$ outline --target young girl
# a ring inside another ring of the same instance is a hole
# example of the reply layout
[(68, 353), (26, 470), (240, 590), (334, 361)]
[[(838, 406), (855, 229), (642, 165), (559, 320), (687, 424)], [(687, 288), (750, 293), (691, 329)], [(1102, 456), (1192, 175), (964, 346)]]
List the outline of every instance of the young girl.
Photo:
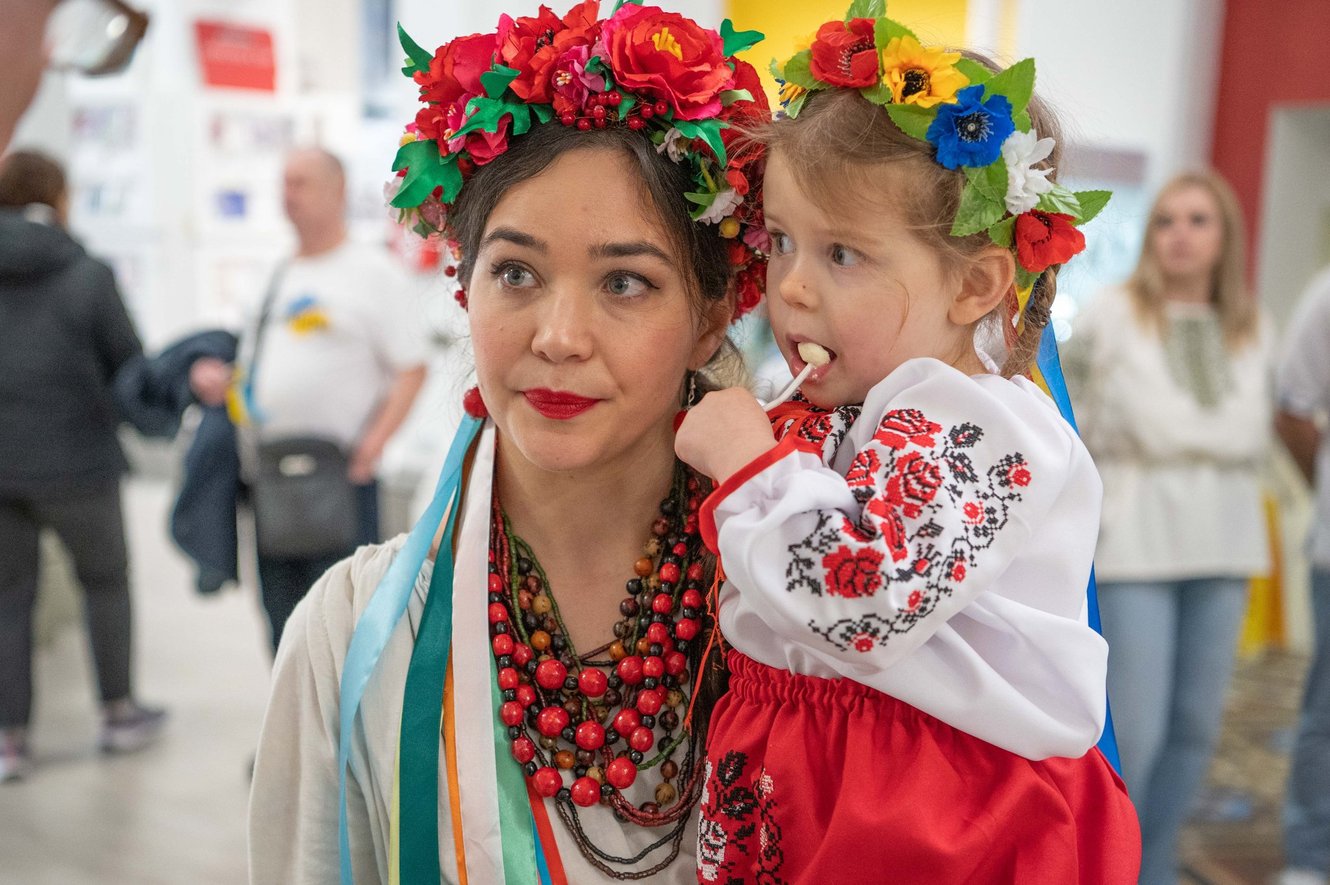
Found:
[(924, 48), (895, 21), (853, 17), (821, 26), (811, 47), (782, 66), (787, 118), (773, 124), (764, 187), (766, 225), (772, 239), (767, 292), (775, 339), (795, 374), (814, 362), (799, 399), (765, 414), (745, 390), (711, 393), (684, 419), (675, 444), (680, 456), (721, 483), (701, 511), (702, 531), (729, 576), (719, 595), (719, 623), (730, 650), (731, 688), (713, 712), (698, 850), (701, 882), (1131, 883), (1139, 864), (1139, 830), (1123, 785), (1094, 745), (1104, 726), (1106, 645), (1087, 624), (1087, 592), (1102, 489), (1090, 457), (1053, 402), (1025, 377), (1053, 298), (1056, 267), (1084, 246), (1077, 228), (1107, 201), (1103, 192), (1074, 194), (1052, 183), (1053, 122), (1030, 101), (1034, 65), (1027, 60), (998, 75), (959, 54)]

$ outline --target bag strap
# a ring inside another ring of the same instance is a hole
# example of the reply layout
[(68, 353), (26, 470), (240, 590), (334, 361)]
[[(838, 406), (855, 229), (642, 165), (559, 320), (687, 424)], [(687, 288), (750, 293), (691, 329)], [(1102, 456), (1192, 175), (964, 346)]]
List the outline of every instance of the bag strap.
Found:
[(276, 266), (271, 274), (260, 312), (255, 332), (254, 341), (249, 360), (248, 375), (251, 386), (256, 375), (259, 357), (273, 308), (280, 290), (281, 283), (289, 266), (289, 260), (282, 260)]

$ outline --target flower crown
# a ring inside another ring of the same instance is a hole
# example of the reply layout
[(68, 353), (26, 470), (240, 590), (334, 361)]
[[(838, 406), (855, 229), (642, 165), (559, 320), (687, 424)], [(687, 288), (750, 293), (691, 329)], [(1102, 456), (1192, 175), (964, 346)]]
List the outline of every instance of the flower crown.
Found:
[(1084, 249), (1084, 236), (1077, 228), (1094, 218), (1108, 202), (1111, 193), (1101, 190), (1073, 192), (1047, 179), (1052, 168), (1036, 168), (1052, 154), (1055, 140), (1036, 136), (1027, 108), (1034, 90), (1035, 60), (1027, 58), (996, 74), (960, 53), (922, 45), (909, 29), (885, 16), (885, 0), (854, 0), (844, 20), (827, 22), (818, 29), (809, 46), (782, 64), (773, 61), (771, 71), (781, 85), (781, 102), (787, 116), (796, 118), (813, 91), (850, 87), (884, 110), (905, 134), (934, 145), (936, 161), (950, 170), (963, 169), (967, 181), (950, 234), (962, 238), (986, 230), (993, 243), (1016, 252), (1018, 290), (1027, 290), (1047, 267), (1062, 264)]
[(696, 222), (718, 224), (720, 235), (729, 240), (738, 294), (737, 317), (760, 301), (769, 241), (756, 199), (749, 199), (751, 175), (761, 176), (762, 148), (737, 142), (734, 124), (767, 122), (771, 113), (755, 69), (732, 56), (763, 39), (756, 31), (736, 32), (727, 19), (718, 34), (681, 15), (622, 0), (608, 19), (598, 20), (598, 0), (585, 0), (560, 17), (543, 5), (534, 17), (501, 16), (496, 32), (459, 37), (429, 54), (398, 28), (407, 59), (403, 72), (419, 85), (423, 106), (407, 128), (393, 166), (400, 177), (389, 201), (401, 221), (423, 236), (443, 235), (456, 250), (447, 215), (472, 171), (507, 151), (510, 142), (535, 126), (554, 122), (586, 131), (620, 125), (645, 134), (662, 154), (690, 169), (693, 188), (685, 194)]

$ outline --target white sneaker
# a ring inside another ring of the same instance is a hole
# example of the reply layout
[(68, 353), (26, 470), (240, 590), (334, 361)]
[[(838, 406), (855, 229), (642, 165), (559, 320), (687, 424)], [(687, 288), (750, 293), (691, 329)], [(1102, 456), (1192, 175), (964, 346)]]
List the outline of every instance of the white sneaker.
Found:
[(16, 781), (25, 777), (30, 766), (30, 761), (26, 743), (25, 729), (20, 728), (0, 729), (0, 783)]
[(109, 753), (132, 752), (145, 748), (158, 738), (165, 724), (167, 713), (164, 709), (143, 706), (131, 700), (125, 700), (105, 705), (100, 740), (101, 751)]
[(1302, 868), (1284, 868), (1275, 880), (1275, 885), (1327, 885), (1327, 877), (1322, 873), (1312, 869)]

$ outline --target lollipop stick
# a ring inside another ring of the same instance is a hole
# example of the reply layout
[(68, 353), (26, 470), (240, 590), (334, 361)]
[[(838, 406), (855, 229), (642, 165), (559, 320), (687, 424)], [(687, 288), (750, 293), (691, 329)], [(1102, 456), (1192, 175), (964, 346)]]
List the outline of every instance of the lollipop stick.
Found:
[(807, 363), (799, 373), (776, 398), (763, 405), (764, 411), (770, 412), (772, 409), (785, 402), (796, 392), (799, 387), (807, 378), (815, 366)]

